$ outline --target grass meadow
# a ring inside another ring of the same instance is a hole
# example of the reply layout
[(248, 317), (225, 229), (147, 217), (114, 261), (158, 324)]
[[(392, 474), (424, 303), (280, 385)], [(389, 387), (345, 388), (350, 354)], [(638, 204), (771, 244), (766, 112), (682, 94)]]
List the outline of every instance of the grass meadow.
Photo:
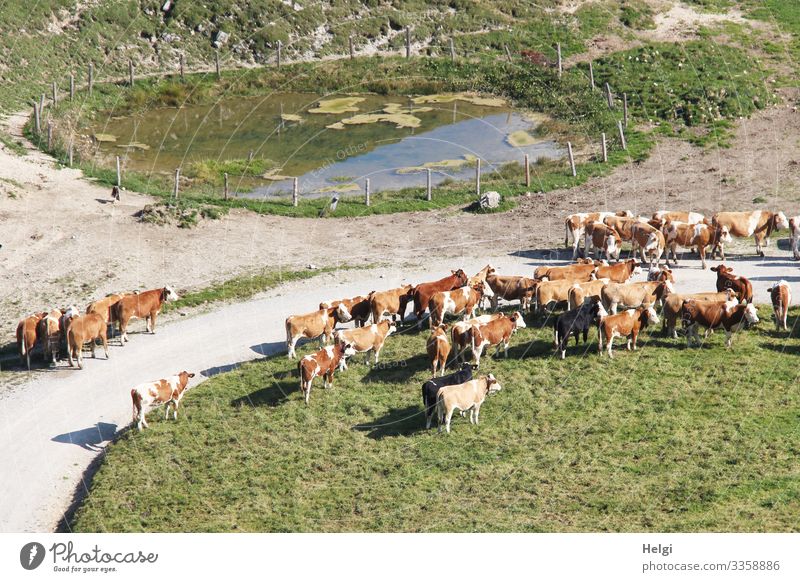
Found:
[[(529, 327), (514, 335), (508, 359), (483, 358), (480, 373), (494, 373), (504, 388), (484, 403), (479, 427), (456, 415), (450, 435), (425, 430), (419, 387), (428, 377), (425, 343), (428, 333), (406, 328), (388, 339), (377, 368), (366, 366), (361, 355), (352, 360), (348, 371), (337, 374), (335, 387), (325, 391), (316, 380), (309, 407), (302, 402), (295, 362), (281, 355), (245, 364), (231, 372), (215, 376), (187, 393), (177, 422), (163, 420), (162, 409), (150, 414), (150, 430), (127, 432), (109, 448), (88, 495), (70, 525), (79, 532), (201, 531), (326, 532), (355, 531), (557, 532), (590, 531), (797, 531), (800, 512), (800, 399), (797, 382), (800, 341), (796, 333), (775, 332), (769, 307), (761, 306), (759, 325), (736, 335), (732, 349), (724, 348), (724, 333), (713, 333), (701, 348), (687, 349), (684, 341), (664, 338), (658, 325), (642, 336), (638, 352), (617, 351), (615, 360), (597, 356), (596, 332), (591, 332), (589, 346), (571, 344), (565, 361), (553, 357), (551, 322), (542, 317), (526, 317)], [(299, 356), (316, 350), (316, 342), (302, 346)], [(789, 322), (793, 325), (800, 312), (793, 310)]]

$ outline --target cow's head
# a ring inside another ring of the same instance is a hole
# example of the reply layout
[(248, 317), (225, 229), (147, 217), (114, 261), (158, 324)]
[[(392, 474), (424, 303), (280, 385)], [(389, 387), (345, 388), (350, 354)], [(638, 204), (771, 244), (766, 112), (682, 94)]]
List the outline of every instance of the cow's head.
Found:
[(498, 392), (503, 388), (500, 384), (493, 375), (494, 374), (490, 374), (486, 377), (487, 389), (489, 394), (496, 393), (494, 392)]
[(494, 297), (494, 293), (489, 285), (483, 281), (478, 281), (473, 283), (471, 287), (475, 291), (480, 295), (484, 297)]
[(759, 321), (755, 305), (751, 303), (746, 305), (744, 309), (744, 317), (748, 324), (753, 325), (757, 324)]
[(634, 214), (630, 211), (626, 210), (627, 211), (619, 211), (614, 214), (619, 217), (624, 217), (633, 218)]
[(604, 307), (600, 299), (596, 297), (591, 298), (587, 298), (584, 304), (588, 309), (589, 314), (593, 320), (599, 319), (608, 315), (608, 313)]
[(692, 324), (695, 320), (697, 312), (697, 306), (696, 301), (692, 299), (687, 299), (682, 303), (681, 314), (681, 318), (683, 327), (687, 327)]
[[(336, 308), (336, 313), (337, 317), (340, 322), (344, 323), (348, 322), (352, 320), (352, 316), (350, 312), (344, 302), (341, 302)], [(321, 306), (322, 309), (322, 303)]]
[(184, 390), (188, 390), (188, 383), (189, 379), (195, 377), (195, 374), (184, 370), (178, 373), (177, 375), (179, 379), (179, 386)]
[(514, 331), (518, 328), (525, 328), (527, 327), (525, 323), (524, 319), (522, 315), (519, 311), (515, 311), (510, 317), (511, 322), (512, 321)]
[(644, 306), (644, 314), (646, 318), (646, 322), (649, 324), (654, 325), (659, 323), (659, 318), (655, 310), (652, 305), (648, 304)]
[(340, 348), (342, 352), (342, 359), (353, 356), (357, 353), (353, 345), (341, 339), (340, 344)]
[(174, 301), (178, 301), (179, 297), (172, 287), (166, 286), (162, 290), (161, 295), (161, 299), (163, 302)]
[(781, 230), (789, 228), (789, 222), (784, 212), (780, 211), (773, 214), (774, 226), (774, 230)]

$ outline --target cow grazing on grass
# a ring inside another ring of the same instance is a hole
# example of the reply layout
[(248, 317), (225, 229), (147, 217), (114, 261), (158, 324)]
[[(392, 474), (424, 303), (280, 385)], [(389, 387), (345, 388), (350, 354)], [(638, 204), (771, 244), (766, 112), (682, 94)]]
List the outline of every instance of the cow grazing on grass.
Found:
[(83, 369), (83, 358), (82, 349), (84, 344), (88, 342), (90, 346), (92, 357), (96, 357), (96, 349), (95, 340), (100, 339), (102, 342), (106, 358), (109, 358), (107, 335), (107, 326), (105, 321), (102, 316), (96, 313), (85, 314), (71, 319), (67, 329), (68, 361), (71, 368), (74, 364), (74, 360), (77, 360), (78, 369)]
[(800, 260), (800, 216), (796, 216), (789, 218), (788, 222), (790, 233), (791, 247), (793, 254), (794, 260)]
[(430, 321), (431, 327), (435, 327), (443, 323), (445, 315), (450, 314), (455, 315), (464, 314), (465, 318), (475, 317), (476, 312), (484, 295), (490, 297), (494, 296), (488, 283), (479, 282), (450, 291), (441, 291), (434, 294), (430, 299), (428, 307), (430, 312)]
[[(638, 222), (631, 226), (632, 238), (632, 253), (635, 254), (638, 248), (641, 254), (641, 259), (643, 263), (649, 263), (651, 268), (657, 267), (661, 257), (664, 252), (666, 245), (664, 234), (657, 228), (646, 222)], [(650, 256), (649, 262), (648, 255)]]
[(464, 363), (459, 371), (437, 378), (431, 378), (422, 385), (422, 396), (426, 422), (426, 429), (430, 429), (436, 406), (438, 393), (440, 389), (446, 386), (462, 384), (471, 380), (474, 367), (472, 364)]
[(594, 222), (587, 225), (585, 229), (585, 247), (588, 253), (597, 254), (604, 253), (607, 261), (618, 260), (620, 255), (622, 239), (615, 229), (606, 225), (601, 222)]
[(772, 286), (769, 290), (775, 318), (776, 329), (788, 330), (787, 320), (789, 307), (791, 303), (791, 291), (788, 283), (784, 280), (780, 280)]
[(611, 281), (606, 278), (584, 283), (577, 283), (572, 285), (568, 291), (568, 308), (572, 310), (578, 308), (588, 300), (597, 299), (599, 302), (601, 292), (603, 287)]
[(180, 401), (189, 388), (188, 383), (196, 374), (183, 371), (171, 377), (151, 382), (142, 383), (131, 390), (131, 394), (133, 409), (133, 421), (140, 432), (147, 427), (146, 416), (147, 408), (154, 404), (165, 404), (165, 420), (168, 419), (170, 407), (173, 411), (173, 419), (177, 421), (177, 413)]
[(570, 335), (574, 335), (576, 345), (578, 345), (580, 333), (582, 333), (584, 343), (587, 343), (589, 327), (593, 325), (598, 318), (604, 317), (607, 313), (599, 300), (594, 300), (562, 314), (557, 319), (554, 323), (554, 341), (556, 350), (560, 353), (561, 359), (565, 359), (565, 355)]
[(702, 268), (706, 270), (706, 252), (708, 247), (714, 248), (715, 246), (731, 243), (732, 239), (726, 226), (712, 226), (702, 223), (692, 225), (687, 223), (675, 222), (667, 222), (664, 227), (664, 232), (666, 239), (667, 249), (666, 262), (669, 263), (670, 253), (676, 266), (678, 262), (676, 250), (679, 246), (685, 248), (696, 248), (702, 262)]
[(179, 300), (178, 296), (171, 287), (167, 286), (162, 288), (124, 295), (111, 308), (110, 314), (112, 319), (118, 322), (121, 335), (121, 340), (123, 344), (128, 341), (127, 328), (131, 319), (143, 317), (146, 321), (146, 328), (149, 333), (155, 333), (157, 315), (165, 302)]
[(446, 367), (446, 363), (451, 350), (451, 346), (448, 340), (447, 333), (447, 325), (440, 325), (433, 330), (426, 344), (426, 348), (432, 372), (432, 377), (435, 377), (438, 369), (440, 372), (440, 376), (444, 376)]
[(530, 310), (530, 304), (539, 281), (521, 276), (502, 276), (493, 274), (486, 277), (486, 281), (491, 289), (493, 294), (491, 298), (491, 307), (494, 312), (498, 309), (499, 300), (512, 301), (518, 300), (520, 303), (520, 308), (526, 312)]
[[(586, 227), (589, 224), (596, 221), (601, 223), (607, 216), (633, 217), (632, 213), (627, 211), (614, 212), (601, 212), (577, 213), (567, 216), (565, 220), (565, 238), (564, 245), (568, 248), (570, 243), (569, 239), (572, 238), (573, 259), (578, 258), (578, 248), (582, 239), (584, 239)], [(588, 249), (584, 247), (584, 255)]]
[(37, 336), (37, 328), (39, 321), (47, 315), (46, 311), (31, 315), (21, 320), (18, 325), (16, 332), (17, 345), (21, 363), (24, 366), (30, 369), (31, 352), (36, 344)]
[(371, 305), (369, 296), (357, 296), (353, 298), (334, 301), (325, 301), (320, 303), (319, 309), (335, 308), (337, 311), (337, 320), (342, 323), (355, 322), (356, 327), (362, 327), (371, 315)]
[(450, 291), (466, 285), (468, 279), (462, 268), (454, 271), (448, 276), (433, 282), (422, 283), (416, 286), (413, 291), (414, 310), (417, 320), (417, 326), (421, 327), (422, 318), (425, 312), (428, 308), (431, 297), (438, 292), (443, 291)]
[(320, 346), (330, 341), (335, 326), (338, 321), (338, 308), (324, 308), (307, 314), (288, 316), (285, 321), (287, 344), (287, 355), (291, 359), (296, 357), (295, 347), (300, 338), (312, 339), (319, 338)]
[[(726, 227), (732, 237), (753, 237), (756, 245), (756, 253), (763, 257), (764, 255), (763, 247), (769, 245), (770, 236), (774, 231), (789, 228), (788, 220), (783, 212), (773, 212), (758, 210), (749, 212), (718, 212), (712, 218), (712, 224), (721, 227)], [(717, 248), (721, 255), (721, 259), (725, 261), (724, 244), (717, 244), (712, 254), (712, 258), (717, 255)]]
[(471, 341), (470, 329), (475, 325), (484, 324), (505, 316), (501, 313), (494, 313), (479, 316), (465, 321), (461, 321), (453, 324), (451, 334), (452, 342), (452, 346), (455, 351), (455, 356), (458, 361), (463, 360), (464, 354)]
[(470, 411), (470, 424), (479, 424), (479, 415), (480, 409), (487, 395), (500, 391), (502, 387), (492, 374), (470, 380), (464, 383), (440, 388), (437, 394), (437, 415), (439, 422), (439, 431), (445, 426), (449, 435), (452, 415), (455, 410)]
[(663, 298), (666, 294), (674, 291), (672, 283), (667, 280), (651, 281), (621, 284), (610, 283), (602, 288), (601, 297), (604, 307), (609, 313), (616, 314), (619, 307), (636, 308), (646, 304), (654, 305)]
[(510, 338), (517, 329), (527, 327), (520, 312), (516, 312), (509, 316), (505, 315), (487, 323), (474, 325), (469, 329), (470, 343), (475, 364), (478, 368), (480, 363), (480, 358), (485, 348), (492, 346), (496, 346), (495, 355), (497, 355), (502, 344), (505, 357), (508, 358), (508, 347), (510, 342)]
[(599, 266), (594, 274), (597, 279), (608, 279), (612, 282), (621, 283), (626, 283), (632, 276), (642, 273), (641, 268), (636, 259), (632, 258), (625, 261), (619, 262), (613, 265), (609, 265)]
[(324, 376), (324, 385), (325, 389), (333, 387), (335, 369), (341, 367), (346, 368), (345, 360), (356, 353), (352, 345), (339, 341), (333, 345), (324, 347), (315, 353), (304, 356), (298, 363), (298, 369), (300, 377), (300, 389), (304, 396), (305, 404), (308, 405), (313, 381), (317, 376)]
[(604, 316), (600, 319), (598, 343), (598, 351), (602, 356), (603, 344), (603, 338), (605, 337), (608, 356), (613, 359), (613, 341), (615, 337), (622, 337), (627, 338), (627, 350), (637, 350), (637, 339), (640, 332), (650, 324), (658, 324), (658, 316), (651, 305), (645, 305), (636, 309), (629, 309), (618, 314)]
[[(554, 267), (544, 266), (537, 268), (534, 274), (534, 279), (542, 281), (553, 281), (566, 280), (574, 282), (580, 282), (593, 280), (600, 265), (593, 261), (586, 263), (579, 263), (563, 266), (558, 266)], [(608, 265), (604, 261), (601, 265)]]
[(61, 346), (63, 333), (60, 323), (61, 316), (63, 315), (62, 311), (58, 309), (54, 309), (49, 312), (38, 322), (36, 333), (37, 338), (41, 343), (43, 358), (45, 362), (49, 361), (51, 365), (55, 365), (58, 358)]
[(722, 302), (689, 300), (684, 301), (682, 308), (682, 323), (687, 332), (687, 345), (691, 346), (693, 342), (699, 346), (700, 342), (698, 327), (701, 326), (710, 331), (722, 327), (726, 334), (726, 347), (731, 347), (732, 341), (732, 334), (748, 324), (756, 324), (759, 320), (755, 306), (751, 303), (737, 303), (733, 301)]
[(668, 335), (676, 339), (678, 337), (676, 325), (681, 316), (681, 312), (684, 300), (693, 299), (700, 301), (729, 301), (735, 296), (732, 290), (728, 290), (724, 292), (711, 292), (688, 294), (679, 294), (671, 293), (664, 297), (662, 312), (662, 331)]
[(717, 272), (716, 288), (720, 293), (730, 288), (734, 293), (739, 301), (752, 302), (754, 294), (752, 284), (747, 278), (733, 274), (733, 269), (725, 266), (723, 263), (716, 267), (712, 267), (711, 271)]
[(370, 307), (374, 324), (377, 323), (386, 315), (391, 315), (393, 320), (396, 321), (399, 314), (402, 323), (404, 322), (405, 314), (408, 304), (413, 298), (414, 287), (410, 284), (405, 286), (385, 291), (373, 292), (369, 295)]
[[(365, 360), (368, 360), (368, 352), (372, 351), (374, 355), (374, 362), (377, 366), (380, 352), (388, 336), (397, 331), (396, 324), (388, 320), (383, 320), (378, 323), (359, 328), (344, 330), (339, 330), (334, 333), (334, 337), (335, 343), (345, 343), (352, 346), (356, 353), (365, 353)], [(342, 369), (346, 369), (346, 364), (345, 362)]]

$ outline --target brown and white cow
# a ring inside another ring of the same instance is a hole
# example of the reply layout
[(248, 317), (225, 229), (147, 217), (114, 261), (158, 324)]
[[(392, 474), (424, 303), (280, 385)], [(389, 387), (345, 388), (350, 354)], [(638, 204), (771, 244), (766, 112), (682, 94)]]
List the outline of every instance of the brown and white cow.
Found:
[[(788, 220), (783, 212), (774, 212), (757, 210), (749, 212), (718, 212), (712, 218), (712, 224), (726, 227), (732, 237), (753, 237), (756, 245), (756, 254), (764, 256), (763, 246), (768, 246), (771, 234), (775, 231), (789, 228)], [(719, 248), (721, 259), (725, 261), (724, 245), (720, 244), (715, 247), (712, 257), (716, 255), (716, 249)]]
[(445, 314), (457, 315), (464, 314), (464, 319), (474, 317), (483, 297), (493, 297), (493, 292), (487, 283), (481, 281), (450, 291), (442, 291), (434, 294), (429, 301), (430, 320), (431, 328), (443, 324)]
[(646, 222), (638, 222), (631, 226), (632, 238), (632, 253), (636, 253), (637, 249), (640, 251), (643, 264), (648, 262), (647, 255), (650, 255), (649, 263), (651, 268), (657, 267), (666, 246), (665, 238), (662, 232), (657, 228)]
[(599, 266), (594, 274), (597, 279), (607, 279), (612, 282), (621, 283), (625, 283), (633, 276), (642, 273), (640, 265), (634, 257), (627, 260), (619, 262), (613, 265), (609, 265)]
[(538, 280), (549, 281), (568, 280), (574, 282), (588, 281), (594, 279), (596, 270), (600, 267), (595, 261), (587, 263), (580, 263), (554, 267), (544, 266), (537, 268), (534, 273), (534, 279)]
[(319, 309), (335, 308), (337, 311), (337, 320), (342, 323), (355, 322), (356, 327), (362, 327), (371, 315), (371, 306), (369, 296), (357, 296), (352, 298), (333, 301), (324, 301), (320, 303)]
[(491, 307), (494, 312), (498, 309), (499, 300), (512, 301), (519, 300), (522, 311), (529, 311), (531, 301), (535, 293), (535, 289), (539, 282), (538, 280), (529, 278), (522, 276), (504, 276), (492, 274), (488, 276), (486, 280), (493, 293), (491, 300)]
[(414, 288), (411, 284), (385, 291), (373, 292), (369, 294), (370, 307), (373, 319), (373, 323), (378, 323), (386, 315), (391, 315), (393, 320), (396, 321), (398, 314), (403, 323), (408, 303), (413, 299), (413, 292)]
[(607, 226), (614, 229), (619, 235), (622, 241), (632, 241), (632, 234), (631, 227), (636, 223), (645, 220), (640, 217), (634, 218), (630, 217), (610, 216), (603, 219), (603, 223)]
[(587, 250), (587, 254), (604, 253), (607, 261), (613, 260), (618, 260), (620, 255), (622, 239), (615, 229), (606, 225), (601, 222), (595, 222), (588, 224), (585, 228), (585, 234), (586, 240), (584, 245)]
[(603, 348), (603, 338), (606, 338), (606, 349), (609, 357), (613, 359), (613, 341), (615, 337), (622, 337), (627, 338), (627, 350), (637, 350), (637, 339), (640, 332), (650, 324), (658, 324), (658, 317), (652, 305), (644, 305), (636, 309), (629, 309), (618, 314), (608, 315), (601, 317), (599, 325), (599, 337), (598, 348), (601, 355)]
[(705, 218), (704, 215), (696, 212), (678, 211), (667, 211), (663, 210), (655, 212), (652, 216), (652, 219), (656, 221), (660, 221), (665, 224), (670, 221), (675, 222), (680, 222), (690, 224), (698, 224), (704, 222)]
[(535, 296), (537, 313), (542, 313), (549, 307), (551, 303), (555, 303), (553, 310), (561, 303), (568, 303), (570, 288), (577, 282), (570, 280), (557, 280), (555, 281), (543, 281), (537, 286)]
[(21, 320), (18, 325), (16, 332), (17, 345), (21, 363), (30, 369), (31, 352), (36, 344), (37, 336), (37, 327), (41, 319), (47, 315), (46, 311), (45, 312), (35, 313)]
[(58, 357), (62, 341), (63, 332), (61, 328), (60, 321), (63, 314), (60, 309), (54, 309), (49, 312), (38, 322), (36, 333), (38, 341), (41, 343), (43, 358), (45, 362), (49, 361), (51, 365), (55, 365)]
[(439, 433), (444, 425), (448, 434), (450, 433), (451, 418), (455, 410), (470, 411), (470, 423), (478, 425), (479, 421), (479, 415), (480, 409), (487, 395), (500, 391), (502, 387), (492, 374), (488, 374), (461, 384), (442, 387), (437, 394), (437, 416), (439, 420)]
[(666, 260), (668, 264), (671, 252), (675, 266), (678, 262), (676, 250), (679, 246), (685, 248), (696, 248), (702, 262), (702, 268), (707, 269), (706, 254), (707, 248), (731, 243), (732, 239), (726, 226), (711, 226), (704, 223), (690, 224), (681, 222), (669, 221), (664, 226), (663, 231), (666, 238), (667, 251)]
[[(368, 359), (368, 352), (372, 351), (374, 355), (374, 362), (377, 366), (380, 352), (388, 336), (397, 331), (395, 323), (388, 320), (383, 320), (378, 323), (360, 328), (339, 330), (334, 333), (334, 343), (339, 343), (343, 342), (352, 346), (356, 353), (365, 353), (365, 359)], [(342, 369), (346, 369), (346, 364), (345, 362)]]
[(442, 325), (436, 327), (432, 332), (426, 343), (426, 348), (432, 372), (432, 377), (435, 377), (438, 369), (440, 372), (440, 376), (444, 376), (447, 362), (451, 349), (447, 336), (447, 325)]
[(734, 301), (721, 302), (709, 301), (697, 301), (691, 299), (684, 301), (682, 309), (682, 323), (687, 332), (687, 345), (691, 347), (693, 339), (699, 347), (700, 343), (698, 327), (702, 326), (708, 330), (723, 328), (726, 334), (726, 347), (731, 347), (732, 341), (732, 334), (742, 328), (747, 324), (756, 324), (759, 320), (755, 306), (751, 303), (738, 303)]
[(680, 319), (682, 307), (685, 300), (694, 299), (700, 301), (729, 301), (735, 296), (732, 290), (728, 290), (724, 292), (704, 292), (689, 294), (682, 294), (670, 293), (663, 298), (662, 319), (663, 320), (662, 329), (667, 335), (677, 339), (678, 336), (676, 326), (678, 319)]
[(83, 358), (82, 349), (84, 344), (88, 342), (90, 346), (92, 357), (96, 357), (96, 349), (95, 340), (100, 339), (102, 342), (106, 358), (109, 359), (108, 343), (107, 336), (107, 326), (105, 321), (102, 316), (96, 313), (92, 313), (72, 318), (67, 328), (68, 361), (70, 366), (74, 366), (74, 360), (77, 360), (78, 369), (83, 369)]
[[(581, 240), (584, 240), (586, 226), (594, 221), (601, 222), (608, 216), (633, 217), (632, 213), (628, 211), (621, 211), (619, 212), (599, 212), (577, 213), (567, 216), (565, 220), (565, 239), (564, 243), (565, 247), (569, 247), (569, 238), (572, 237), (573, 259), (578, 258), (578, 250)], [(584, 248), (584, 255), (588, 249)]]
[(502, 317), (506, 316), (501, 313), (493, 313), (491, 314), (485, 314), (465, 321), (461, 321), (454, 323), (451, 332), (452, 346), (455, 351), (457, 361), (463, 361), (466, 348), (470, 345), (471, 337), (470, 330), (474, 325), (485, 324)]
[(723, 263), (716, 267), (712, 267), (711, 271), (717, 272), (717, 278), (716, 285), (717, 291), (722, 292), (731, 289), (735, 294), (738, 300), (750, 303), (753, 301), (754, 293), (751, 282), (746, 277), (733, 275), (733, 269), (725, 266)]
[(422, 283), (416, 286), (413, 291), (414, 310), (417, 320), (417, 327), (421, 327), (422, 318), (426, 310), (428, 310), (430, 299), (436, 293), (442, 291), (450, 291), (466, 285), (468, 278), (462, 269), (451, 271), (452, 274), (437, 281)]
[(776, 329), (788, 330), (787, 320), (789, 307), (791, 304), (791, 291), (788, 283), (784, 280), (780, 280), (772, 286), (769, 290), (775, 318)]
[(121, 298), (126, 295), (132, 295), (128, 293), (122, 294), (110, 294), (103, 298), (90, 303), (87, 307), (85, 313), (96, 313), (102, 316), (106, 323), (110, 323), (114, 322), (112, 311), (112, 307), (118, 303)]
[(300, 377), (300, 388), (304, 396), (305, 404), (308, 405), (313, 381), (317, 376), (324, 376), (324, 388), (333, 388), (334, 372), (339, 367), (346, 368), (345, 360), (356, 353), (354, 347), (344, 342), (337, 342), (333, 345), (324, 347), (315, 353), (304, 356), (298, 363), (298, 369)]
[(179, 300), (178, 296), (169, 285), (162, 288), (124, 295), (111, 308), (111, 318), (118, 322), (122, 343), (129, 341), (127, 335), (127, 328), (131, 319), (143, 317), (146, 321), (146, 328), (149, 333), (155, 333), (157, 315), (165, 302)]
[(601, 299), (604, 307), (610, 314), (616, 314), (619, 307), (632, 308), (637, 308), (647, 304), (654, 305), (666, 295), (674, 291), (672, 283), (667, 280), (619, 284), (615, 283), (610, 283), (601, 289)]
[(793, 254), (794, 260), (800, 260), (800, 216), (792, 216), (788, 221), (790, 233), (791, 247)]
[(296, 358), (295, 347), (300, 338), (314, 339), (318, 337), (321, 346), (331, 340), (335, 326), (338, 321), (338, 313), (337, 308), (328, 308), (301, 315), (293, 315), (286, 318), (285, 324), (287, 347), (287, 355), (289, 359)]
[(133, 410), (133, 421), (140, 432), (147, 427), (146, 416), (147, 408), (154, 404), (165, 404), (165, 420), (168, 419), (170, 407), (173, 411), (173, 419), (177, 421), (177, 412), (180, 401), (189, 388), (188, 383), (196, 374), (183, 371), (175, 375), (165, 379), (140, 384), (131, 390), (131, 394)]
[(588, 282), (573, 284), (568, 291), (568, 309), (575, 309), (584, 304), (587, 300), (597, 298), (599, 301), (602, 288), (611, 281), (607, 278), (603, 278)]
[(480, 358), (485, 348), (493, 346), (496, 346), (495, 355), (497, 355), (502, 344), (505, 357), (508, 358), (508, 348), (511, 336), (519, 328), (525, 328), (526, 325), (520, 312), (515, 312), (509, 316), (505, 315), (487, 323), (474, 325), (469, 329), (470, 343), (472, 350), (474, 363), (477, 368), (480, 364)]

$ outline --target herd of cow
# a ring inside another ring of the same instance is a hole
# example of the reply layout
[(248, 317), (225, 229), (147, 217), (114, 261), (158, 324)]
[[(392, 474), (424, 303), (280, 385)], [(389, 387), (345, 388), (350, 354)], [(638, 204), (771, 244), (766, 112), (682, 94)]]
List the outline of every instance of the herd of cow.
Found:
[[(759, 211), (745, 213), (719, 212), (709, 219), (693, 212), (658, 212), (650, 218), (633, 217), (630, 212), (575, 213), (565, 219), (566, 246), (572, 238), (574, 264), (536, 268), (533, 277), (498, 275), (490, 264), (470, 278), (460, 268), (442, 279), (319, 304), (317, 311), (288, 317), (285, 322), (288, 358), (297, 358), (295, 348), (301, 338), (320, 340), (321, 349), (298, 360), (300, 389), (308, 405), (314, 378), (324, 377), (324, 387), (333, 387), (334, 371), (347, 369), (347, 357), (372, 351), (375, 365), (388, 336), (397, 331), (398, 319), (404, 324), (408, 305), (412, 303), (418, 329), (427, 316), (431, 330), (426, 346), (432, 377), (421, 387), (427, 428), (435, 416), (449, 434), (453, 411), (470, 412), (470, 422), (478, 424), (480, 408), (488, 394), (500, 391), (501, 385), (492, 374), (472, 378), (486, 349), (494, 346), (496, 356), (502, 347), (507, 358), (511, 337), (517, 329), (527, 327), (522, 314), (535, 309), (538, 314), (564, 305), (567, 309), (553, 320), (554, 350), (565, 359), (570, 336), (587, 342), (590, 328), (598, 329), (598, 351), (612, 358), (614, 338), (626, 338), (628, 350), (636, 350), (639, 332), (660, 320), (655, 308), (660, 308), (665, 332), (676, 338), (679, 318), (690, 344), (700, 342), (698, 328), (724, 330), (729, 348), (735, 331), (758, 322), (751, 283), (722, 264), (710, 269), (717, 274), (716, 292), (676, 294), (674, 273), (669, 267), (670, 254), (677, 265), (677, 247), (692, 248), (701, 258), (704, 270), (707, 251), (724, 259), (724, 246), (735, 236), (753, 236), (759, 255), (774, 231), (790, 227), (794, 257), (800, 259), (800, 216), (787, 219), (783, 213)], [(156, 316), (165, 302), (179, 298), (169, 286), (148, 291), (110, 295), (89, 305), (83, 316), (73, 307), (35, 314), (20, 321), (17, 332), (20, 359), (30, 368), (30, 353), (38, 342), (45, 360), (53, 363), (65, 352), (70, 365), (82, 368), (82, 348), (88, 343), (94, 357), (96, 340), (100, 340), (108, 357), (107, 330), (118, 326), (121, 346), (127, 339), (127, 325), (132, 318), (145, 318), (148, 332), (155, 333)], [(144, 412), (151, 403), (165, 403), (176, 418), (178, 403), (193, 374), (184, 371), (171, 378), (143, 384), (131, 390), (135, 424), (146, 427)], [(779, 281), (770, 289), (777, 327), (787, 330), (787, 312), (792, 298), (787, 282)], [(643, 263), (650, 263), (646, 282), (629, 281), (643, 270), (634, 255), (640, 252)], [(499, 300), (519, 302), (520, 310), (509, 314), (498, 312)], [(621, 242), (630, 240), (632, 257), (620, 262)], [(460, 370), (445, 376), (447, 363), (460, 365)], [(463, 318), (449, 326), (444, 322), (447, 314)], [(488, 303), (491, 312), (479, 316), (476, 311)], [(584, 241), (584, 257), (578, 257), (580, 241)], [(605, 260), (588, 256), (593, 252), (605, 254)], [(353, 321), (355, 328), (336, 327)], [(665, 264), (659, 263), (666, 250)]]

